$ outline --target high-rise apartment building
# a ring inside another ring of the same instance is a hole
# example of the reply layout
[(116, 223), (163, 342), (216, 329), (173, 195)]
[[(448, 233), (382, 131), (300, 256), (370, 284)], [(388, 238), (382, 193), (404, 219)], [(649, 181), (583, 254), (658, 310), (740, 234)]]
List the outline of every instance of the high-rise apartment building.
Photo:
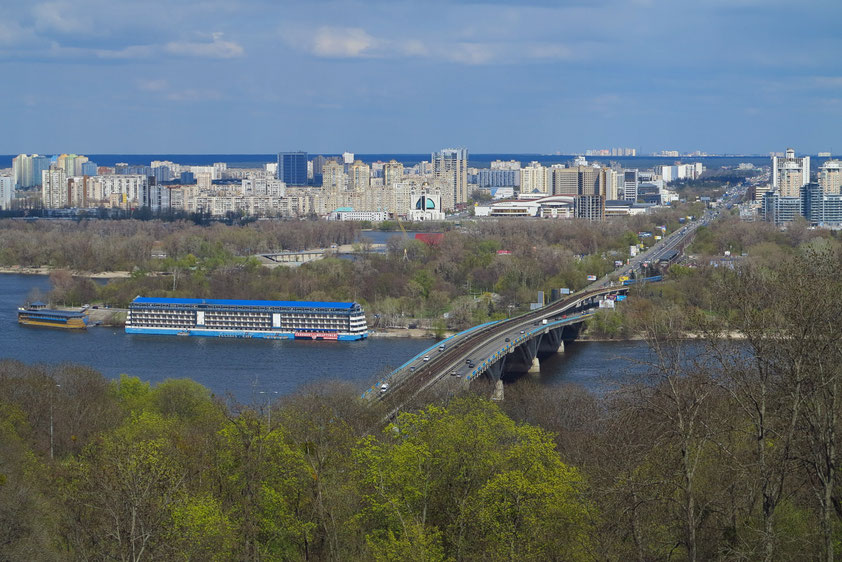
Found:
[(520, 170), (520, 191), (525, 194), (537, 192), (550, 194), (552, 190), (552, 180), (551, 169), (543, 166), (536, 161), (532, 161), (528, 166), (524, 167)]
[(24, 189), (41, 185), (42, 176), (42, 172), (49, 169), (51, 162), (49, 157), (35, 154), (31, 155), (21, 154), (13, 159), (13, 180), (14, 184), (17, 189)]
[(622, 199), (627, 201), (636, 202), (638, 195), (639, 177), (638, 179), (639, 169), (629, 169), (623, 171), (623, 192)]
[(96, 163), (91, 161), (88, 161), (81, 164), (81, 175), (96, 176), (98, 172), (98, 167)]
[(838, 194), (842, 193), (842, 161), (838, 160), (827, 160), (819, 169), (818, 178), (818, 182), (825, 194)]
[(68, 177), (79, 176), (83, 175), (82, 172), (82, 165), (90, 160), (86, 156), (82, 156), (74, 154), (62, 154), (57, 157), (55, 165), (63, 168)]
[(764, 220), (773, 223), (778, 226), (784, 225), (793, 221), (802, 214), (802, 201), (801, 197), (781, 196), (779, 191), (775, 190), (769, 190), (762, 196), (761, 211)]
[(322, 185), (325, 191), (329, 193), (338, 193), (346, 190), (347, 182), (347, 176), (344, 170), (344, 165), (334, 160), (329, 160), (323, 165)]
[(619, 200), (624, 192), (623, 183), (624, 175), (622, 171), (611, 168), (605, 168), (605, 194), (606, 200)]
[(809, 183), (810, 175), (810, 156), (796, 157), (794, 149), (788, 148), (784, 157), (772, 156), (772, 187), (780, 191), (781, 197), (800, 197), (800, 191), (803, 186)]
[(356, 160), (350, 167), (348, 177), (349, 177), (350, 189), (355, 192), (364, 192), (368, 190), (371, 184), (371, 169), (369, 165), (362, 162), (363, 161)]
[(11, 204), (14, 197), (14, 184), (12, 176), (0, 176), (0, 210), (7, 210), (11, 209)]
[(562, 165), (554, 165), (551, 169), (552, 186), (551, 191), (552, 195), (568, 195), (573, 196), (578, 194), (578, 180), (576, 168), (567, 168)]
[(52, 166), (47, 170), (43, 170), (41, 182), (42, 203), (44, 208), (51, 209), (62, 208), (68, 206), (69, 201), (67, 175), (64, 168), (59, 166)]
[(283, 152), (278, 154), (278, 162), (277, 179), (281, 180), (288, 186), (306, 186), (308, 177), (308, 156), (306, 152), (299, 151), (297, 152)]
[(384, 185), (388, 187), (403, 180), (404, 174), (404, 168), (403, 164), (398, 162), (395, 160), (391, 160), (385, 164), (383, 169), (384, 175)]
[(476, 183), (478, 187), (488, 188), (503, 187), (520, 187), (520, 168), (498, 167), (491, 167), (491, 168), (478, 170), (476, 176)]
[(443, 205), (445, 209), (453, 209), (459, 204), (466, 203), (468, 199), (468, 176), (467, 172), (468, 152), (467, 148), (447, 148), (431, 155), (433, 170), (433, 174), (436, 179), (444, 180), (448, 186), (447, 191), (442, 193), (443, 199)]
[(572, 168), (552, 167), (552, 195), (591, 195), (606, 196), (606, 176), (605, 169), (591, 166), (584, 166), (580, 165)]
[[(159, 201), (150, 202), (149, 177), (145, 175), (114, 174), (110, 175), (104, 175), (88, 178), (87, 184), (88, 188), (87, 199), (90, 204), (100, 204), (113, 207), (132, 208), (137, 208), (159, 203)], [(203, 174), (207, 177), (207, 182), (210, 183), (211, 172)]]

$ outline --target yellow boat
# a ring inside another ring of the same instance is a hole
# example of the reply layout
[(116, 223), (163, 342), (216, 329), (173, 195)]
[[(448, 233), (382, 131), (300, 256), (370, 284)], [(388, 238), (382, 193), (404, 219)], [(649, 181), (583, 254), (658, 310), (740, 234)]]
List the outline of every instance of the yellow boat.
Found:
[(86, 329), (88, 325), (88, 317), (84, 311), (65, 311), (46, 308), (45, 304), (37, 302), (18, 309), (18, 322), (23, 325), (39, 326), (69, 329)]

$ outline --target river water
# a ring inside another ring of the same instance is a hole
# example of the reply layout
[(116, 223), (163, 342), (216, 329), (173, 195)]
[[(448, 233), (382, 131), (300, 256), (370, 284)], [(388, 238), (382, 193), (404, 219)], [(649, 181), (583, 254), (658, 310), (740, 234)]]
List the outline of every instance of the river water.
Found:
[[(396, 367), (435, 343), (433, 339), (393, 338), (376, 337), (354, 342), (325, 342), (212, 338), (185, 338), (166, 336), (126, 335), (122, 329), (95, 326), (85, 331), (76, 331), (22, 326), (17, 323), (16, 310), (35, 288), (45, 294), (51, 289), (47, 276), (0, 274), (0, 359), (16, 359), (27, 363), (58, 364), (65, 362), (85, 364), (113, 379), (124, 373), (155, 383), (170, 378), (190, 378), (202, 384), (218, 395), (231, 394), (240, 402), (257, 403), (268, 395), (291, 393), (304, 384), (330, 380), (348, 381), (363, 390), (373, 384), (384, 369)], [(537, 380), (545, 384), (579, 383), (594, 391), (625, 379), (635, 368), (635, 362), (645, 360), (649, 352), (643, 342), (575, 342), (568, 345), (565, 353), (544, 360)]]

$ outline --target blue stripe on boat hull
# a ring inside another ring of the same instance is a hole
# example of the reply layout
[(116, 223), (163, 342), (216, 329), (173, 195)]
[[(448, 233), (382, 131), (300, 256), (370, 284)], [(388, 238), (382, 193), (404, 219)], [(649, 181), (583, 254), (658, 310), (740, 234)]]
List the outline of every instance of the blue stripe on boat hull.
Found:
[[(129, 334), (168, 335), (183, 335), (188, 336), (240, 338), (275, 339), (296, 339), (293, 332), (252, 332), (232, 330), (220, 330), (194, 329), (186, 330), (170, 328), (156, 328), (136, 327), (126, 326), (125, 332)], [(350, 341), (368, 338), (368, 331), (358, 335), (354, 334), (339, 334), (337, 339), (340, 341)], [(308, 337), (298, 339), (313, 339)]]

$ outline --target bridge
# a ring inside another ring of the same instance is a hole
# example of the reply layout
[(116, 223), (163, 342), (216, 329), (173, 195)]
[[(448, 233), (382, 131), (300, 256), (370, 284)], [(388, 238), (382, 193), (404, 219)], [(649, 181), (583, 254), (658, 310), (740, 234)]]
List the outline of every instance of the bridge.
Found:
[(639, 283), (645, 281), (659, 281), (660, 277), (643, 278), (644, 263), (673, 263), (692, 238), (697, 228), (708, 223), (714, 216), (706, 215), (703, 219), (676, 230), (649, 250), (630, 260), (628, 264), (595, 282), (584, 290), (517, 317), (476, 326), (452, 336), (423, 351), (387, 375), (362, 394), (365, 399), (384, 402), (392, 413), (417, 402), (424, 403), (431, 396), (452, 394), (467, 387), (474, 380), (484, 378), (495, 384), (495, 394), (502, 393), (502, 379), (505, 374), (536, 372), (540, 367), (540, 361), (553, 354), (564, 351), (565, 343), (576, 339), (588, 317), (594, 314), (601, 300), (623, 300), (631, 287), (618, 282), (620, 276), (634, 273)]
[(500, 386), (500, 382), (505, 374), (536, 372), (540, 367), (540, 360), (564, 350), (565, 343), (576, 339), (586, 319), (594, 313), (601, 300), (624, 298), (630, 286), (618, 284), (584, 291), (511, 319), (479, 325), (454, 335), (415, 356), (367, 390), (362, 396), (370, 400), (384, 401), (396, 410), (427, 391), (443, 393), (454, 393), (482, 377)]

